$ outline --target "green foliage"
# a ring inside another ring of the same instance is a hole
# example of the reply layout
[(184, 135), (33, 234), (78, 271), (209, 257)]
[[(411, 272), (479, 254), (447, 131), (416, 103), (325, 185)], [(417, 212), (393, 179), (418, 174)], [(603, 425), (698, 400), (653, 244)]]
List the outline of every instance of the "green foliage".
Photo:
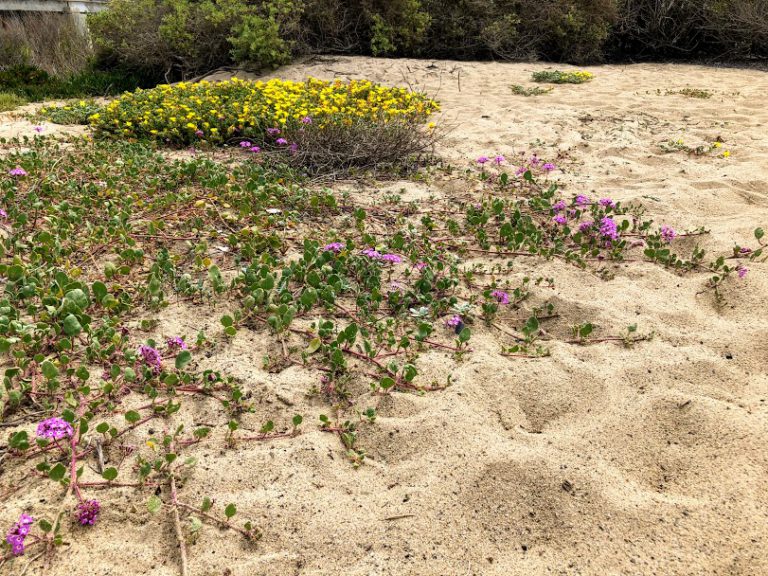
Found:
[(4, 112), (14, 110), (14, 109), (27, 103), (27, 100), (21, 97), (16, 94), (8, 92), (0, 92), (0, 112)]
[(91, 96), (105, 96), (117, 94), (123, 91), (134, 89), (138, 84), (137, 78), (125, 74), (118, 70), (110, 72), (91, 70), (84, 71), (70, 76), (61, 78), (49, 75), (46, 71), (32, 66), (20, 65), (0, 70), (0, 92), (6, 92), (28, 101), (38, 101), (47, 99), (70, 98), (77, 98)]
[(583, 71), (571, 71), (565, 72), (557, 70), (552, 71), (537, 71), (532, 74), (532, 78), (533, 82), (560, 84), (579, 84), (587, 82), (593, 79), (593, 75), (591, 73)]

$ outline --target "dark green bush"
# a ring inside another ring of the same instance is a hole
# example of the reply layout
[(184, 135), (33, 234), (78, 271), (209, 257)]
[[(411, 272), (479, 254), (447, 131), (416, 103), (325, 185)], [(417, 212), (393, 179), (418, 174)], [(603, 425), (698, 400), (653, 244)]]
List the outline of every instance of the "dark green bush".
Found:
[(116, 71), (109, 72), (89, 70), (64, 78), (60, 78), (49, 75), (46, 71), (32, 66), (20, 65), (0, 70), (0, 92), (14, 94), (29, 101), (37, 101), (53, 98), (75, 98), (91, 96), (104, 96), (117, 94), (127, 90), (132, 90), (140, 84), (138, 79), (122, 72)]

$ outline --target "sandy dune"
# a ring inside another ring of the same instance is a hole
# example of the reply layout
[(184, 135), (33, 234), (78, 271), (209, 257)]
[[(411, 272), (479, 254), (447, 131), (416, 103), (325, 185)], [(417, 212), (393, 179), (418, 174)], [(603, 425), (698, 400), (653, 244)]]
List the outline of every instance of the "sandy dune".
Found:
[[(249, 444), (227, 453), (212, 444), (192, 451), (202, 467), (182, 489), (188, 502), (215, 494), (221, 503), (233, 501), (264, 530), (264, 540), (251, 547), (224, 532), (208, 529), (190, 549), (192, 575), (419, 575), (760, 576), (768, 573), (768, 305), (768, 266), (756, 263), (745, 280), (728, 283), (726, 307), (717, 308), (711, 294), (699, 294), (707, 278), (697, 274), (682, 276), (643, 262), (613, 267), (609, 281), (558, 262), (517, 262), (518, 273), (556, 278), (555, 290), (535, 290), (532, 303), (554, 302), (560, 315), (547, 328), (564, 335), (570, 325), (592, 320), (604, 333), (618, 333), (631, 324), (656, 337), (627, 350), (610, 342), (584, 347), (553, 342), (552, 357), (532, 360), (500, 357), (501, 335), (478, 329), (471, 342), (474, 352), (458, 365), (450, 356), (432, 352), (421, 357), (422, 371), (440, 381), (452, 373), (454, 385), (439, 393), (364, 399), (359, 406), (378, 405), (376, 425), (361, 427), (360, 440), (371, 460), (355, 471), (344, 458), (336, 438), (313, 427), (327, 406), (304, 395), (319, 376), (296, 366), (272, 375), (261, 368), (271, 346), (262, 334), (240, 332), (230, 347), (204, 362), (241, 378), (258, 411), (244, 418), (246, 429), (281, 414), (305, 413), (305, 433), (293, 440)], [(273, 77), (363, 78), (424, 89), (441, 100), (446, 121), (455, 126), (439, 152), (453, 163), (468, 168), (479, 154), (533, 152), (558, 160), (567, 192), (641, 202), (656, 221), (681, 229), (705, 226), (712, 234), (697, 238), (710, 252), (728, 252), (734, 243), (753, 246), (752, 230), (768, 222), (768, 76), (759, 71), (680, 65), (595, 66), (590, 84), (558, 86), (548, 95), (528, 98), (512, 94), (511, 84), (529, 85), (530, 72), (545, 65), (325, 58), (276, 70)], [(141, 496), (113, 492), (99, 530), (81, 531), (47, 574), (77, 575), (178, 574), (172, 525), (161, 517), (148, 517)], [(165, 315), (162, 334), (214, 332), (222, 310), (174, 308)], [(659, 142), (680, 139), (695, 146), (721, 138), (733, 155), (728, 159), (662, 153)], [(395, 183), (391, 189), (406, 188), (405, 198), (451, 197), (450, 184)], [(204, 403), (186, 399), (184, 420), (223, 424), (226, 417)], [(34, 508), (49, 489), (44, 485), (0, 514), (4, 527), (26, 506)], [(665, 93), (687, 87), (712, 90), (712, 99), (698, 99)], [(692, 247), (696, 239), (680, 239), (680, 246)]]

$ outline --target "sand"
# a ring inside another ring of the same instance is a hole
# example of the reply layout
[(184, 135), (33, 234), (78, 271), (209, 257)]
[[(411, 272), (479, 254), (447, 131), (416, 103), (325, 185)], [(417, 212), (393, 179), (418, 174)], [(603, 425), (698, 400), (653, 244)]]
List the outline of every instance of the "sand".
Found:
[[(264, 333), (245, 331), (203, 363), (237, 376), (256, 404), (256, 414), (244, 416), (243, 427), (255, 430), (269, 417), (283, 426), (296, 411), (305, 415), (304, 433), (296, 438), (223, 449), (220, 437), (190, 451), (201, 463), (180, 491), (184, 500), (197, 504), (206, 495), (238, 505), (240, 519), (251, 518), (265, 534), (254, 546), (228, 533), (207, 527), (189, 550), (191, 575), (430, 575), (759, 576), (768, 573), (768, 378), (767, 374), (768, 266), (754, 263), (746, 279), (727, 283), (724, 306), (717, 306), (700, 273), (682, 276), (645, 262), (611, 266), (607, 281), (559, 262), (515, 262), (516, 273), (556, 278), (554, 290), (535, 289), (530, 305), (552, 301), (560, 315), (546, 327), (563, 338), (572, 324), (593, 321), (603, 334), (616, 334), (632, 323), (655, 338), (626, 349), (612, 342), (585, 346), (551, 342), (551, 358), (509, 359), (498, 354), (504, 335), (478, 328), (464, 362), (434, 351), (420, 357), (421, 372), (441, 382), (451, 373), (453, 385), (443, 392), (358, 398), (358, 407), (377, 406), (376, 424), (360, 426), (360, 442), (370, 457), (360, 469), (351, 468), (336, 438), (313, 425), (329, 406), (305, 395), (320, 375), (295, 366), (274, 374), (263, 370), (263, 357), (276, 351)], [(698, 241), (711, 253), (728, 252), (735, 243), (753, 246), (752, 229), (768, 223), (768, 77), (763, 72), (687, 65), (590, 66), (595, 78), (590, 84), (557, 86), (550, 94), (528, 98), (512, 94), (511, 84), (530, 85), (530, 74), (546, 65), (340, 58), (323, 58), (277, 70), (273, 77), (363, 78), (427, 90), (442, 102), (445, 122), (454, 126), (438, 152), (459, 167), (470, 167), (477, 156), (537, 151), (546, 158), (560, 157), (558, 177), (568, 192), (642, 203), (652, 218), (680, 230), (704, 225), (712, 234), (678, 241), (689, 247)], [(178, 552), (169, 515), (149, 516), (142, 496), (128, 489), (110, 492), (98, 530), (75, 529), (47, 575), (179, 574)], [(227, 307), (191, 309), (178, 305), (163, 313), (161, 334), (213, 332)], [(48, 481), (31, 480), (31, 489), (7, 498), (0, 513), (0, 525), (8, 526), (22, 510), (46, 510), (44, 500), (55, 496)], [(694, 146), (721, 138), (733, 155), (728, 159), (662, 153), (659, 142), (681, 138)], [(384, 190), (404, 190), (404, 199), (452, 198), (457, 182), (382, 183)], [(225, 424), (226, 416), (212, 404), (187, 398), (179, 419), (186, 422)], [(665, 93), (687, 87), (712, 90), (711, 99), (697, 99)], [(13, 473), (0, 473), (0, 488), (8, 485)], [(146, 431), (129, 438), (143, 447)], [(44, 573), (37, 563), (26, 574)]]

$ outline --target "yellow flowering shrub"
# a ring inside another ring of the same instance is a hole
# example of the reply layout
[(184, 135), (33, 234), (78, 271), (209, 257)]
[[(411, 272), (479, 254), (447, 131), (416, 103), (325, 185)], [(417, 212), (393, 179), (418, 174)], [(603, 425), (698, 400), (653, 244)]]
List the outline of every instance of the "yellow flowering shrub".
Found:
[(254, 145), (270, 145), (277, 140), (298, 141), (303, 132), (375, 125), (406, 124), (413, 127), (427, 122), (429, 117), (439, 109), (438, 104), (424, 95), (401, 88), (384, 87), (368, 81), (332, 82), (309, 78), (306, 82), (295, 82), (275, 79), (267, 81), (248, 81), (235, 78), (221, 82), (180, 83), (127, 93), (110, 103), (88, 119), (97, 131), (132, 138), (150, 138), (174, 145), (187, 145), (202, 141), (219, 144), (247, 139), (254, 141)]

